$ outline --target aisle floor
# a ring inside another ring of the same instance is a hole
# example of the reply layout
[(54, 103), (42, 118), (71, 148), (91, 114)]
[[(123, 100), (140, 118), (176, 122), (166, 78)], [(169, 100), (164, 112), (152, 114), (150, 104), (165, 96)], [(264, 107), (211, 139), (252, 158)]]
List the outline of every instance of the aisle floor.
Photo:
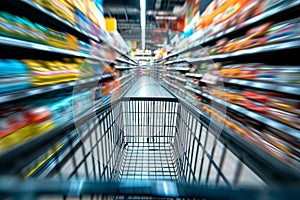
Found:
[(132, 87), (125, 95), (125, 97), (161, 97), (174, 98), (174, 96), (173, 96), (166, 90), (153, 78), (149, 76), (142, 76), (140, 77), (139, 77), (135, 84)]

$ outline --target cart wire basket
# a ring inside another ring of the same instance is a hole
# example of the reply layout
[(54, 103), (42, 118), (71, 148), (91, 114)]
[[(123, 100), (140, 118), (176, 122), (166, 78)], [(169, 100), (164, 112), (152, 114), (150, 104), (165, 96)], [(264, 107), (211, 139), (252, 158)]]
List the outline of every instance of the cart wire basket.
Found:
[(224, 127), (220, 135), (213, 126), (208, 126), (215, 123), (206, 114), (197, 110), (183, 99), (177, 98), (146, 98), (138, 97), (124, 98), (85, 114), (53, 131), (36, 138), (5, 153), (0, 155), (0, 199), (138, 199), (267, 199), (276, 199), (295, 198), (300, 195), (297, 185), (300, 176), (297, 170), (277, 160)]

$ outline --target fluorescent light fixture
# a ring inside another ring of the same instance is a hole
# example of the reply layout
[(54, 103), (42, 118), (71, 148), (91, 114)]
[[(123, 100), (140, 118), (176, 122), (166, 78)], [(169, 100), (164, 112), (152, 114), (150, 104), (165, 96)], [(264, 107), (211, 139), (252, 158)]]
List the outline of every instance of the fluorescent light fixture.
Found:
[(142, 29), (141, 35), (142, 41), (142, 50), (145, 50), (145, 29)]
[(145, 28), (146, 26), (146, 0), (140, 0), (140, 6), (141, 10), (140, 12), (141, 24), (141, 28)]
[(155, 19), (158, 20), (176, 20), (177, 18), (177, 16), (155, 16)]
[(140, 9), (141, 9), (140, 13), (141, 29), (142, 29), (141, 34), (142, 46), (142, 50), (145, 50), (145, 36), (146, 20), (146, 0), (140, 0)]

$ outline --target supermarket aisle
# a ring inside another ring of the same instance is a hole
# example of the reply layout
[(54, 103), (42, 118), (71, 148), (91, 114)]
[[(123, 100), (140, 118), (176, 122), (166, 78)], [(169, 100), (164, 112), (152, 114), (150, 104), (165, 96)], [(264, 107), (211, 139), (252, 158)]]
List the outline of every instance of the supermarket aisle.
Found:
[(164, 97), (173, 98), (173, 96), (166, 90), (153, 78), (149, 76), (141, 76), (136, 82), (130, 90), (126, 93), (125, 97)]

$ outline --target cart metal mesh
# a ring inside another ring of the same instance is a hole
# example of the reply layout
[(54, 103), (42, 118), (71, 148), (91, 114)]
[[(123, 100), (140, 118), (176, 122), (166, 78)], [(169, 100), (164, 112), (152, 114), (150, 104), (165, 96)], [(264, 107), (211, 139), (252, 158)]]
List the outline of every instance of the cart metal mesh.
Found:
[[(89, 196), (82, 199), (100, 199), (104, 198), (115, 199), (148, 199), (162, 197), (192, 197), (185, 193), (179, 193), (176, 184), (205, 186), (223, 187), (233, 189), (245, 186), (265, 187), (267, 183), (272, 181), (265, 176), (267, 170), (263, 171), (254, 167), (247, 162), (246, 152), (241, 149), (237, 150), (235, 145), (230, 141), (221, 138), (208, 128), (208, 123), (205, 122), (190, 109), (175, 98), (124, 98), (97, 111), (95, 115), (90, 113), (75, 122), (76, 126), (63, 127), (60, 137), (53, 137), (35, 147), (31, 146), (31, 152), (24, 150), (25, 155), (13, 164), (8, 162), (11, 168), (1, 167), (1, 174), (10, 175), (17, 175), (36, 180), (50, 180), (60, 181), (73, 180), (73, 187), (70, 182), (62, 188), (68, 187), (67, 192), (63, 189), (39, 191), (37, 188), (30, 190), (33, 195), (29, 199), (41, 194), (57, 194), (52, 199), (69, 199), (67, 195), (78, 196), (81, 200), (83, 193), (70, 191), (83, 189), (83, 181), (80, 188), (77, 180), (94, 181), (93, 187), (99, 186), (97, 190), (90, 190)], [(147, 181), (171, 181), (164, 184), (157, 184), (154, 191), (140, 190), (136, 181), (140, 181), (140, 187), (149, 185)], [(1, 189), (0, 194), (19, 198), (22, 190), (15, 194), (11, 188)], [(171, 185), (175, 187), (166, 189), (167, 192), (159, 193), (157, 187), (166, 187)], [(124, 190), (112, 190), (113, 186), (121, 185), (126, 186)], [(115, 195), (104, 196), (100, 194), (107, 194), (103, 188), (107, 188), (106, 191), (114, 191)], [(192, 193), (195, 198), (205, 197), (207, 198), (215, 196), (197, 196), (197, 190)], [(112, 182), (116, 185), (109, 185), (101, 185), (102, 182)], [(43, 153), (36, 152), (33, 148), (44, 149)], [(135, 183), (135, 188), (127, 189)], [(43, 198), (49, 199), (50, 195)], [(165, 194), (173, 194), (169, 196)]]

